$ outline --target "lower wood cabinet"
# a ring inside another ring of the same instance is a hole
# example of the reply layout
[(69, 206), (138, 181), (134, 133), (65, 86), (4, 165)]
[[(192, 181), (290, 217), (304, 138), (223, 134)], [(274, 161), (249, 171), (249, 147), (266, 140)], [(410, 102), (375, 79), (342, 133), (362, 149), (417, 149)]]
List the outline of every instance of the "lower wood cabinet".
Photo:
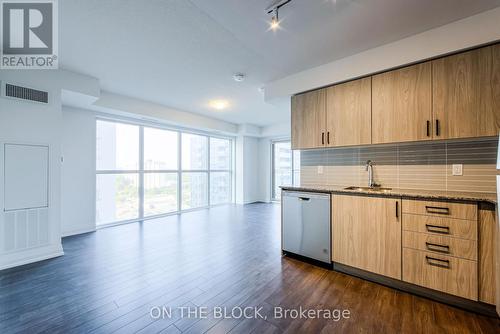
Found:
[(474, 300), (478, 300), (477, 269), (477, 261), (468, 260), (444, 255), (407, 248), (403, 248), (403, 280), (407, 282), (447, 293)]
[(396, 279), (401, 279), (401, 200), (392, 198), (342, 195), (332, 195), (332, 257), (333, 261)]
[(402, 242), (403, 252), (403, 268), (402, 279), (407, 282), (461, 297), (477, 301), (479, 289), (478, 280), (478, 203), (471, 203), (415, 200), (405, 199), (402, 204), (403, 218), (403, 238)]
[(483, 203), (448, 201), (434, 201), (361, 195), (335, 194), (332, 197), (332, 261), (441, 292), (484, 303), (500, 305), (500, 298), (497, 294), (495, 265), (497, 261), (495, 251), (497, 247), (496, 214), (494, 205)]

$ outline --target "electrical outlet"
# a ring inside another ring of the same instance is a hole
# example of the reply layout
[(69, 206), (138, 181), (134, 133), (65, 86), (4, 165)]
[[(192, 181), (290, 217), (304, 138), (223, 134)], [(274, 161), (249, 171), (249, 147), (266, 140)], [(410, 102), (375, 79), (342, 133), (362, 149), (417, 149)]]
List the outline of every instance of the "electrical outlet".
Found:
[(453, 164), (452, 167), (452, 175), (455, 176), (462, 176), (463, 174), (463, 165), (461, 164)]
[(323, 174), (323, 166), (318, 166), (317, 169), (317, 173), (319, 174)]

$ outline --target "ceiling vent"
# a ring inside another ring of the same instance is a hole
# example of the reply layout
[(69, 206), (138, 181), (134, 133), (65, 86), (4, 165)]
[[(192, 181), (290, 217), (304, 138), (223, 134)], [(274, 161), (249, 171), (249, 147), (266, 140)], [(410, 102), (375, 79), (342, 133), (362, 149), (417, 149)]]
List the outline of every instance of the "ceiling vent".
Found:
[(20, 99), (35, 102), (41, 103), (48, 104), (49, 100), (48, 92), (34, 89), (12, 84), (6, 83), (2, 87), (2, 96), (10, 98)]

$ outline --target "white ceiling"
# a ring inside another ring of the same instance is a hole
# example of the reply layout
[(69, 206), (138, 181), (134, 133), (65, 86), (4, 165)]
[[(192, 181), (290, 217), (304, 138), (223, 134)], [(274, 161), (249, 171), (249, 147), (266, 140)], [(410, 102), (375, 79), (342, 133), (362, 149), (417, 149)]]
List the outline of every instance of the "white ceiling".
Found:
[[(103, 90), (141, 99), (239, 124), (248, 123), (262, 126), (288, 121), (289, 109), (265, 103), (259, 88), (270, 81), (424, 31), (499, 6), (499, 0), (294, 0), (280, 11), (282, 30), (275, 32), (269, 31), (264, 10), (273, 0), (150, 0), (146, 1), (128, 0), (65, 0), (59, 2), (60, 20), (60, 67), (99, 78)], [(223, 111), (214, 111), (207, 106), (208, 100), (222, 98), (230, 101), (230, 107)], [(232, 74), (236, 72), (247, 73), (247, 79), (240, 83), (233, 81)]]

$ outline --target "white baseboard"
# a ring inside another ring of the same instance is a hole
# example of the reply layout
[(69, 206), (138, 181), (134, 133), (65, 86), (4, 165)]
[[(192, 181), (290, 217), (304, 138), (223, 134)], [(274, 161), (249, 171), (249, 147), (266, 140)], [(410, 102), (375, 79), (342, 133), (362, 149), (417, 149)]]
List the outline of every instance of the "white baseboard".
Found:
[(51, 245), (45, 247), (37, 248), (11, 254), (5, 254), (1, 256), (0, 265), (0, 270), (11, 268), (28, 264), (57, 257), (64, 255), (64, 252), (61, 245), (53, 246), (55, 245)]

